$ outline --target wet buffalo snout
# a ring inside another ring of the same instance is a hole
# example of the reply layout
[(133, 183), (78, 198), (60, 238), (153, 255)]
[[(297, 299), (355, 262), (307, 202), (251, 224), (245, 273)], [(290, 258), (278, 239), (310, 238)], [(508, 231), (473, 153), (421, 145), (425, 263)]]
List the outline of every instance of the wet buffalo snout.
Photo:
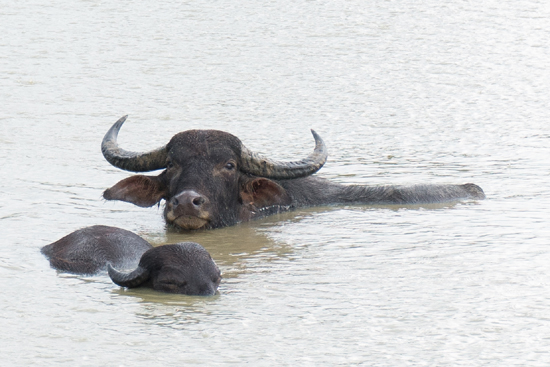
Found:
[(177, 195), (170, 200), (173, 210), (174, 210), (182, 214), (195, 215), (203, 209), (203, 207), (208, 201), (205, 197), (196, 192), (192, 190), (186, 190)]

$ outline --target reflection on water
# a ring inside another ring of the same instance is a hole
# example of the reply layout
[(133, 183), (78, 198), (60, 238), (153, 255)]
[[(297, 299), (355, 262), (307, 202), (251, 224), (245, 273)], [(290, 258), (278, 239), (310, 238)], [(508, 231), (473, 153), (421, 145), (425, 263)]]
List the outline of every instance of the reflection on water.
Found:
[(140, 306), (134, 310), (135, 316), (147, 324), (152, 325), (180, 329), (184, 328), (189, 324), (194, 324), (199, 323), (206, 317), (213, 316), (209, 306), (220, 302), (220, 294), (209, 297), (190, 296), (171, 294), (166, 294), (143, 288), (145, 289), (119, 289), (111, 293), (118, 296), (114, 297), (114, 302), (121, 297), (129, 297), (132, 302)]
[[(222, 270), (222, 274), (225, 283), (228, 278), (236, 277), (239, 273), (246, 272), (246, 262), (249, 258), (275, 256), (279, 257), (293, 251), (291, 247), (277, 244), (259, 229), (258, 226), (270, 226), (278, 219), (284, 221), (282, 213), (281, 215), (274, 216), (279, 218), (262, 219), (254, 223), (243, 223), (232, 227), (228, 227), (215, 230), (201, 231), (182, 231), (180, 232), (170, 229), (156, 235), (143, 237), (155, 245), (161, 245), (189, 241), (200, 243), (211, 255)], [(287, 217), (292, 214), (286, 214)]]
[[(0, 298), (2, 326), (1, 351), (4, 365), (230, 365), (493, 365), (549, 365), (550, 262), (548, 216), (550, 185), (547, 100), (550, 93), (550, 9), (543, 1), (419, 2), (356, 1), (276, 2), (143, 2), (133, 3), (67, 2), (47, 3), (33, 1), (4, 3), (1, 12), (0, 69), (0, 275), (4, 281)], [(108, 128), (123, 114), (131, 114), (119, 143), (131, 151), (149, 150), (165, 144), (177, 131), (198, 128), (223, 130), (238, 136), (248, 148), (279, 160), (293, 160), (310, 150), (312, 127), (325, 139), (330, 158), (319, 174), (337, 182), (353, 184), (476, 183), (484, 189), (488, 200), (432, 206), (382, 207), (347, 206), (299, 210), (220, 230), (179, 233), (165, 229), (161, 207), (143, 208), (102, 199), (102, 191), (131, 174), (111, 167), (100, 154), (100, 142)], [(206, 298), (164, 294), (145, 289), (124, 290), (113, 284), (105, 274), (83, 277), (54, 272), (38, 249), (79, 228), (98, 223), (131, 230), (156, 245), (186, 241), (202, 243), (219, 265), (224, 276), (218, 296)]]

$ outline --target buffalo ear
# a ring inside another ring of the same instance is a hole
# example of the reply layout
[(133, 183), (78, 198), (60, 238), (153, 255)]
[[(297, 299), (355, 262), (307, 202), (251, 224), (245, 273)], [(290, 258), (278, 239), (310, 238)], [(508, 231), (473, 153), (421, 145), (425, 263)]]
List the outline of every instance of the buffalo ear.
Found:
[(118, 200), (132, 203), (141, 207), (151, 207), (160, 201), (167, 193), (166, 187), (162, 179), (157, 176), (134, 175), (120, 181), (111, 188), (104, 191), (103, 196), (106, 200)]
[(291, 200), (285, 189), (274, 181), (264, 178), (257, 178), (251, 181), (250, 181), (243, 186), (241, 190), (241, 197), (244, 204), (251, 204), (259, 209), (266, 207), (277, 205), (285, 206), (291, 204)]

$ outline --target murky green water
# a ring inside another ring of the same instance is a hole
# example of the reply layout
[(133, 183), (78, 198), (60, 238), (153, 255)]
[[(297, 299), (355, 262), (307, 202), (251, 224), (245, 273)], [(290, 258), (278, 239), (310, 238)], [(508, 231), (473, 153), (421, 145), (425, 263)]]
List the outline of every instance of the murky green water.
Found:
[[(30, 1), (4, 3), (0, 8), (0, 279), (1, 364), (8, 366), (284, 365), (447, 366), (547, 366), (550, 362), (550, 234), (548, 216), (550, 204), (550, 46), (550, 7), (543, 1), (496, 2), (319, 1), (233, 2), (117, 2), (81, 1), (50, 4)], [(485, 189), (488, 200), (430, 207), (347, 207), (307, 209), (229, 228), (186, 235), (165, 231), (161, 208), (141, 209), (125, 203), (103, 201), (101, 192), (129, 174), (109, 166), (98, 148), (107, 129), (123, 114), (131, 115), (120, 133), (119, 142), (130, 150), (152, 149), (164, 144), (174, 133), (191, 128), (211, 128), (232, 132), (250, 148), (277, 159), (293, 159), (308, 154), (314, 145), (308, 128), (314, 128), (329, 146), (329, 161), (319, 174), (343, 183), (476, 183)], [(209, 298), (168, 295), (146, 290), (122, 290), (103, 276), (85, 277), (56, 273), (38, 249), (79, 228), (96, 224), (112, 225), (134, 231), (156, 245), (192, 239), (206, 247), (224, 273), (219, 295)]]

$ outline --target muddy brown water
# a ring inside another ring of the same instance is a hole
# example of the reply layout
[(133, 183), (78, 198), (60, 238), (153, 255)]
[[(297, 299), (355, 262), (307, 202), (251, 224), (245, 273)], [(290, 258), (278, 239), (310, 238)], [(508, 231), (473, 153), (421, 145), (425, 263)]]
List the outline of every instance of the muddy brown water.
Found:
[[(0, 9), (0, 278), (1, 365), (11, 366), (282, 365), (455, 366), (549, 365), (550, 361), (550, 232), (548, 225), (550, 201), (550, 123), (548, 103), (550, 92), (550, 9), (544, 1), (497, 2), (315, 1), (236, 2), (173, 2), (9, 2)], [(300, 210), (224, 229), (191, 233), (167, 232), (162, 219), (162, 207), (145, 209), (101, 199), (101, 192), (129, 174), (113, 168), (101, 157), (100, 142), (107, 129), (123, 114), (131, 115), (118, 136), (121, 145), (131, 150), (155, 149), (177, 132), (197, 127), (224, 130), (239, 136), (249, 148), (280, 160), (303, 157), (313, 149), (312, 127), (326, 140), (330, 159), (319, 175), (340, 182), (354, 184), (419, 183), (476, 183), (484, 188), (488, 199), (448, 205), (413, 207), (331, 207)], [(191, 240), (205, 245), (224, 273), (219, 295), (207, 299), (117, 288), (106, 276), (83, 277), (55, 272), (38, 249), (79, 228), (96, 224), (112, 225), (134, 231), (156, 245)]]

